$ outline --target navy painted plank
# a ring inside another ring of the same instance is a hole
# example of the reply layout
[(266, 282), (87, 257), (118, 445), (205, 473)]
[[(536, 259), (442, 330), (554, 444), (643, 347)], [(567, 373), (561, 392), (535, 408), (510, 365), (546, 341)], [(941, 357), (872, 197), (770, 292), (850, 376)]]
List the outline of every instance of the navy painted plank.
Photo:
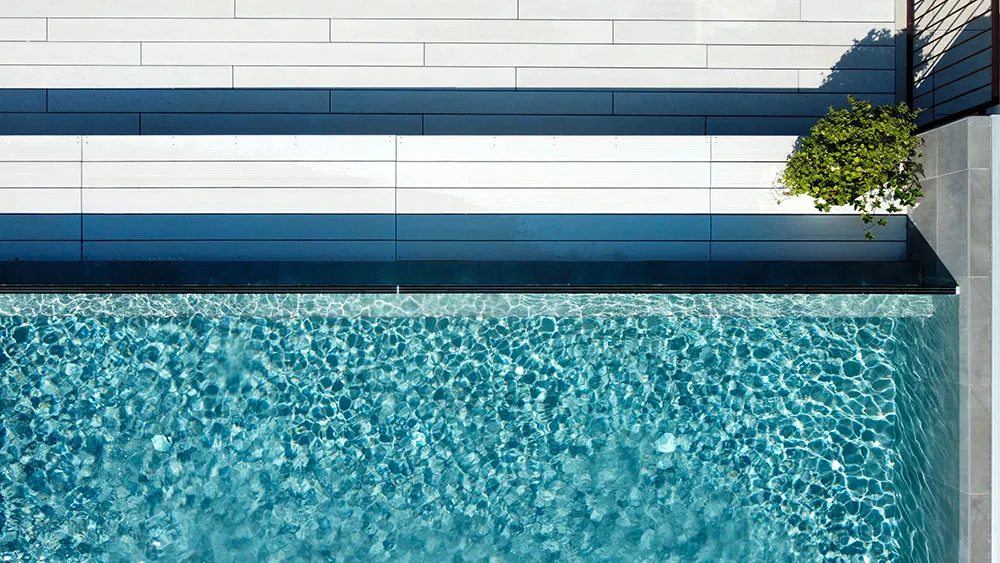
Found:
[[(712, 219), (712, 240), (717, 241), (811, 241), (816, 240), (839, 241), (864, 241), (865, 227), (858, 216), (850, 215), (714, 215)], [(892, 216), (887, 218), (890, 223), (885, 227), (872, 224), (871, 229), (879, 241), (906, 241), (906, 216)]]
[(331, 95), (331, 111), (335, 113), (363, 113), (367, 114), (396, 113), (469, 114), (505, 114), (522, 115), (539, 114), (562, 115), (610, 115), (612, 111), (612, 93), (604, 91), (481, 90), (474, 89), (452, 90), (391, 90), (332, 90)]
[(411, 135), (421, 135), (421, 115), (340, 115), (318, 114), (194, 114), (142, 114), (142, 135), (252, 135), (259, 134), (282, 135), (306, 134), (329, 135), (388, 135), (392, 134)]
[(0, 214), (0, 240), (9, 241), (32, 241), (59, 240), (63, 241), (80, 240), (80, 214)]
[(41, 89), (0, 89), (0, 111), (5, 112), (46, 112), (46, 91)]
[(75, 261), (80, 259), (80, 241), (0, 241), (0, 260), (39, 261)]
[[(830, 106), (843, 107), (847, 102), (846, 94), (793, 93), (694, 92), (615, 92), (615, 115), (705, 115), (740, 116), (817, 117), (825, 115)], [(893, 94), (864, 96), (877, 104), (893, 103)], [(887, 75), (892, 85), (891, 70)]]
[(426, 115), (424, 119), (424, 133), (428, 135), (701, 135), (705, 134), (705, 119), (701, 117), (590, 116), (458, 115)]
[(811, 241), (813, 242), (712, 242), (712, 260), (719, 261), (888, 261), (899, 261), (905, 259), (906, 243), (893, 241), (832, 242)]
[(710, 217), (706, 215), (581, 215), (577, 214), (459, 215), (419, 215), (400, 214), (397, 223), (399, 240), (422, 240), (457, 241), (468, 240), (520, 241), (531, 240), (564, 241), (607, 241), (622, 240), (657, 241), (708, 240), (710, 232)]
[(147, 214), (111, 215), (89, 214), (84, 216), (84, 236), (87, 241), (102, 240), (389, 240), (394, 239), (394, 216), (375, 214), (208, 214)]
[(409, 242), (401, 241), (398, 245), (397, 252), (399, 261), (455, 260), (460, 261), (500, 261), (513, 260), (536, 261), (657, 261), (664, 260), (687, 261), (703, 261), (709, 258), (709, 242), (643, 242), (531, 241), (509, 242), (477, 241), (448, 242), (416, 241)]
[(329, 90), (281, 89), (51, 89), (49, 93), (48, 109), (52, 112), (125, 112), (148, 113), (329, 113)]
[(84, 260), (151, 260), (230, 261), (392, 261), (394, 257), (394, 242), (390, 241), (104, 241), (104, 242), (84, 242)]
[(139, 114), (111, 114), (91, 113), (69, 114), (45, 113), (0, 113), (0, 130), (5, 135), (134, 135), (139, 133)]

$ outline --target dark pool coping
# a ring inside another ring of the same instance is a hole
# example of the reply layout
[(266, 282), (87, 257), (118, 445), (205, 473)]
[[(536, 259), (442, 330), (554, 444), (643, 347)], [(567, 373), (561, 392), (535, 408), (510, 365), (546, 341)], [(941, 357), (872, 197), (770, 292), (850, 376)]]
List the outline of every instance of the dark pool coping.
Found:
[(333, 293), (427, 293), (431, 292), (520, 293), (870, 293), (955, 294), (957, 286), (951, 276), (917, 262), (412, 262), (204, 262), (182, 261), (106, 261), (42, 262), (0, 261), (0, 292), (71, 293), (253, 293), (284, 292)]

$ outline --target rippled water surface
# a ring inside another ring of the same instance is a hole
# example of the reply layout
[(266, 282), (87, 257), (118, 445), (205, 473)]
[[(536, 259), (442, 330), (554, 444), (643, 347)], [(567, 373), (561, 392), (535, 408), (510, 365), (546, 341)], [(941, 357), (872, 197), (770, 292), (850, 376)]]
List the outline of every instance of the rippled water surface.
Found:
[[(926, 381), (946, 379), (952, 356), (940, 318), (941, 298), (913, 296), (0, 296), (0, 554), (13, 560), (150, 561), (760, 561), (920, 561), (906, 527), (925, 525), (923, 555), (948, 544), (929, 516), (916, 525), (910, 513), (943, 513), (917, 473), (901, 471), (918, 454), (925, 461), (938, 439), (947, 458), (948, 424), (916, 432), (899, 420), (924, 416), (904, 402), (903, 391), (928, 397)], [(950, 416), (934, 397), (936, 416)]]

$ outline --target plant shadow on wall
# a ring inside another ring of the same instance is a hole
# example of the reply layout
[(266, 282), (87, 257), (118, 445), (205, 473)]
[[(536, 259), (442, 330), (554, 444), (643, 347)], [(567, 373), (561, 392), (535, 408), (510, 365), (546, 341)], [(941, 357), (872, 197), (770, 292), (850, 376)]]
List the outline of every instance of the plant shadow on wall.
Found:
[[(828, 69), (773, 68), (768, 60), (740, 64), (754, 68), (734, 70), (732, 87), (670, 87), (660, 69), (633, 69), (631, 79), (647, 82), (649, 86), (622, 88), (602, 85), (601, 72), (608, 71), (606, 83), (612, 84), (612, 69), (595, 69), (597, 80), (592, 88), (558, 87), (558, 81), (544, 87), (493, 89), (469, 88), (431, 88), (98, 89), (0, 90), (0, 129), (9, 134), (139, 134), (160, 135), (259, 134), (550, 135), (803, 135), (830, 106), (845, 107), (850, 93), (879, 105), (894, 102), (897, 37), (886, 29), (873, 29), (860, 38)], [(697, 84), (699, 68), (685, 68), (686, 82)], [(793, 88), (772, 87), (777, 76), (798, 86)], [(705, 68), (707, 74), (721, 69)]]

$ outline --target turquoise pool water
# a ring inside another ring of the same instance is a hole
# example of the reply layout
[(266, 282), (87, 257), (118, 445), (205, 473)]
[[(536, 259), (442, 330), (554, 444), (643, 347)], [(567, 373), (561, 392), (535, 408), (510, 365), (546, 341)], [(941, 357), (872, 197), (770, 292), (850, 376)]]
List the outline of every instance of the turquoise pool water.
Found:
[(0, 295), (0, 560), (65, 561), (861, 561), (945, 561), (955, 550), (957, 510), (946, 485), (956, 472), (957, 401), (951, 393), (956, 358), (955, 297), (908, 296), (446, 295)]

